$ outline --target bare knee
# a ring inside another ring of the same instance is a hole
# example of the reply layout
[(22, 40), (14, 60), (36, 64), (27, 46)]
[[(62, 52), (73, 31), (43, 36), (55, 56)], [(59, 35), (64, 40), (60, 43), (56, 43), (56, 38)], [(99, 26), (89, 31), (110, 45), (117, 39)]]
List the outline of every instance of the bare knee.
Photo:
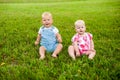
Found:
[(96, 50), (92, 50), (91, 53), (92, 54), (96, 55)]
[(72, 52), (73, 54), (74, 50), (74, 48), (71, 44), (68, 48), (68, 52), (71, 53)]
[(42, 51), (46, 49), (45, 48), (44, 46), (40, 46), (39, 51), (42, 50)]
[(71, 44), (68, 48), (68, 50), (70, 50), (74, 48)]

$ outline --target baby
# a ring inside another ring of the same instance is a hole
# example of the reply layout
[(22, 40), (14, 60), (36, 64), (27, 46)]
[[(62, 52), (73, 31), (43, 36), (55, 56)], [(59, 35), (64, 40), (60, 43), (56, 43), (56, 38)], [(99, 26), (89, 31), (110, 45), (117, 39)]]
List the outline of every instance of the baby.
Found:
[(44, 59), (45, 58), (45, 54), (46, 50), (48, 52), (54, 52), (51, 54), (53, 55), (51, 56), (56, 58), (59, 53), (62, 49), (62, 47), (63, 47), (61, 43), (62, 43), (62, 39), (60, 34), (59, 33), (58, 29), (54, 26), (52, 25), (53, 23), (52, 14), (49, 12), (44, 12), (42, 15), (42, 24), (43, 24), (40, 28), (38, 32), (38, 34), (37, 38), (35, 42), (35, 45), (38, 45), (40, 41), (40, 46), (39, 50), (40, 58), (38, 59)]
[(75, 23), (75, 29), (77, 33), (72, 37), (72, 46), (71, 44), (68, 48), (68, 52), (70, 56), (70, 58), (71, 56), (74, 61), (76, 58), (77, 57), (83, 55), (83, 54), (88, 55), (89, 60), (90, 59), (93, 59), (94, 55), (95, 57), (96, 52), (94, 48), (94, 43), (92, 38), (92, 34), (87, 32), (86, 33), (86, 29), (85, 22), (82, 20), (77, 20)]

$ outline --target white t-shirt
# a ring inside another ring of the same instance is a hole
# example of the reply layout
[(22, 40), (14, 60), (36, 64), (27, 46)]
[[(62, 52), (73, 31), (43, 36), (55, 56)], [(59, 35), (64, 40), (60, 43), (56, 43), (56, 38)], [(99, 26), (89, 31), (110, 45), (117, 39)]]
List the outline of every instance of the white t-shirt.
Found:
[[(41, 34), (42, 29), (44, 28), (44, 29), (52, 29), (55, 34), (59, 32), (59, 30), (56, 27), (52, 26), (48, 28), (42, 26), (42, 27), (41, 26), (38, 32), (39, 34)], [(52, 28), (53, 28), (53, 29)]]

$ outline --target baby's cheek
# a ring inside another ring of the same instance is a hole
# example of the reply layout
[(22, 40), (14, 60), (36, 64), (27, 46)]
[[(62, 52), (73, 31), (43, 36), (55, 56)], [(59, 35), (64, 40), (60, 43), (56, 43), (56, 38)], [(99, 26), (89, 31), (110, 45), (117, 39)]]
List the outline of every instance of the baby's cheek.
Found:
[(77, 30), (78, 33), (80, 30)]

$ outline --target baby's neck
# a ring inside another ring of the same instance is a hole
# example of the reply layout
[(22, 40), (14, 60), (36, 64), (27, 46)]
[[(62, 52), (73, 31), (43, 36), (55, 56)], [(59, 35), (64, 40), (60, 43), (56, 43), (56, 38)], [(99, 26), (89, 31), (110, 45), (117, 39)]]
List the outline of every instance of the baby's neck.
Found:
[(79, 34), (78, 32), (78, 35), (83, 36), (87, 33)]
[(46, 28), (50, 28), (52, 26), (43, 26)]

